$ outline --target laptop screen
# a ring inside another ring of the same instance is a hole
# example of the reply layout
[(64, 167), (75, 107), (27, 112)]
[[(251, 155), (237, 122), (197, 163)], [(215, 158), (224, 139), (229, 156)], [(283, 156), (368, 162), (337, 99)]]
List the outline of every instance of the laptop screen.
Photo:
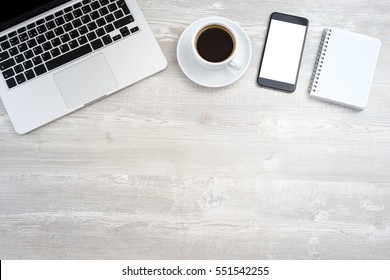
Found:
[(13, 0), (11, 1), (7, 1), (6, 8), (5, 6), (0, 9), (0, 31), (8, 28), (16, 24), (54, 7), (71, 0), (37, 0), (31, 1)]

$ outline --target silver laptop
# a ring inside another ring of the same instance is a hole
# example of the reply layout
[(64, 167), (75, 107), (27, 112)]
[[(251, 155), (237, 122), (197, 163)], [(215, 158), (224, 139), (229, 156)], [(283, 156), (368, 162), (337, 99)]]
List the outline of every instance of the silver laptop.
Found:
[(152, 75), (166, 68), (167, 62), (140, 9), (135, 0), (50, 0), (28, 1), (14, 0), (7, 3), (8, 8), (3, 7), (0, 11), (0, 96), (12, 123), (17, 133), (24, 134), (105, 97), (117, 91)]

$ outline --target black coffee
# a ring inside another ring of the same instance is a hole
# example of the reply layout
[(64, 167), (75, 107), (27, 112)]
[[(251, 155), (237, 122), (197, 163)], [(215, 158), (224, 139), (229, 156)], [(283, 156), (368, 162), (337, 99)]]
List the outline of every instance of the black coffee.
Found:
[(229, 58), (233, 52), (235, 47), (235, 43), (232, 34), (228, 30), (221, 26), (208, 26), (199, 32), (196, 43), (197, 50), (200, 56), (207, 61), (215, 63), (221, 62)]

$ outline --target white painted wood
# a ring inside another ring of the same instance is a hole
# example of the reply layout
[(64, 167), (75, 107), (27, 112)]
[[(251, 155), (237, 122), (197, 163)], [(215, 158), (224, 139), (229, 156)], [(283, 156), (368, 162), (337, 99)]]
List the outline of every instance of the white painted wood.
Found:
[[(388, 77), (390, 61), (390, 0), (326, 1), (221, 1), (201, 0), (195, 1), (139, 0), (140, 4), (169, 61), (167, 70), (117, 94), (24, 136), (17, 135), (12, 128), (4, 107), (0, 103), (0, 259), (390, 259), (390, 85)], [(328, 25), (344, 28), (377, 37), (382, 40), (383, 45), (367, 110), (359, 112), (310, 99), (307, 91), (322, 31)], [(241, 80), (223, 89), (208, 89), (196, 85), (186, 78), (179, 68), (176, 58), (176, 47), (179, 36), (192, 21), (210, 15), (224, 16), (239, 23), (250, 37), (254, 53), (250, 68)], [(255, 82), (269, 16), (273, 10), (308, 17), (310, 25), (297, 91), (292, 95), (256, 87)]]

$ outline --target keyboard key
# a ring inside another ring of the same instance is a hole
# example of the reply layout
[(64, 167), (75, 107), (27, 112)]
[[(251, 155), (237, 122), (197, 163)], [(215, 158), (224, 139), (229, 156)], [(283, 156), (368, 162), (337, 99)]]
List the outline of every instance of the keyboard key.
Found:
[(9, 68), (9, 69), (3, 72), (3, 76), (6, 80), (7, 79), (15, 75), (15, 73), (13, 69), (11, 68)]
[(59, 28), (54, 29), (55, 34), (58, 36), (62, 35), (64, 32), (65, 34), (65, 32), (62, 27), (57, 27)]
[(42, 64), (34, 68), (35, 74), (38, 76), (43, 74), (47, 72), (46, 67), (45, 68), (44, 64)]
[(89, 15), (85, 15), (81, 17), (81, 21), (85, 24), (89, 23), (91, 20), (90, 16)]
[(45, 21), (46, 20), (42, 18), (42, 19), (39, 20), (35, 23), (38, 25), (42, 25)]
[(37, 44), (37, 43), (35, 39), (29, 39), (31, 40), (27, 41), (27, 44), (29, 48), (32, 48), (36, 46)]
[(72, 22), (72, 23), (75, 29), (76, 28), (77, 28), (81, 26), (82, 24), (81, 20), (79, 19), (77, 19)]
[(25, 77), (26, 75), (27, 80), (31, 80), (31, 79), (35, 78), (35, 72), (34, 74), (33, 70), (29, 69), (31, 70), (27, 70), (25, 73)]
[(84, 14), (87, 14), (91, 12), (92, 10), (90, 6), (88, 5), (86, 5), (81, 8)]
[(49, 53), (51, 52), (47, 52), (43, 53), (41, 57), (42, 57), (43, 61), (46, 61), (52, 58), (51, 54)]
[(12, 57), (8, 59), (1, 62), (0, 65), (0, 70), (2, 71), (14, 66), (16, 64), (14, 58), (13, 59)]
[(135, 27), (130, 29), (131, 33), (135, 33), (135, 32), (139, 31), (139, 27), (137, 26)]
[(2, 50), (6, 50), (11, 47), (10, 43), (7, 41), (4, 42), (0, 44), (0, 45), (2, 49)]
[(23, 54), (20, 54), (16, 56), (15, 55), (15, 59), (16, 63), (22, 63), (25, 59)]
[(18, 50), (21, 52), (23, 52), (27, 50), (28, 48), (27, 44), (25, 43), (21, 43), (23, 44), (18, 45)]
[(104, 27), (107, 33), (109, 33), (115, 30), (113, 24), (109, 24)]
[(127, 15), (131, 12), (130, 11), (125, 1), (123, 0), (119, 0), (117, 3), (119, 7), (120, 8), (122, 9), (125, 15)]
[(108, 5), (108, 10), (111, 12), (113, 12), (117, 10), (118, 8), (116, 4), (114, 3), (112, 3)]
[(69, 42), (69, 47), (72, 49), (74, 49), (78, 47), (79, 45), (77, 41), (78, 40), (73, 40)]
[(73, 14), (75, 18), (78, 18), (82, 16), (83, 14), (81, 10), (82, 9), (77, 9), (73, 11)]
[(74, 39), (78, 37), (79, 36), (79, 32), (76, 30), (72, 30), (69, 34), (72, 39)]
[(29, 69), (33, 67), (34, 66), (31, 60), (27, 60), (29, 61), (25, 61), (23, 64), (24, 69), (28, 70)]
[(47, 29), (50, 30), (55, 28), (56, 26), (55, 22), (52, 20), (46, 23), (46, 25)]
[(6, 40), (7, 40), (7, 36), (5, 35), (0, 37), (0, 42), (2, 42)]
[(31, 29), (35, 27), (36, 25), (36, 23), (32, 23), (28, 25), (27, 24), (27, 29)]
[(11, 46), (15, 46), (21, 42), (19, 41), (18, 37), (14, 37), (9, 40), (9, 41), (11, 45)]
[(77, 9), (81, 7), (82, 5), (82, 3), (80, 2), (77, 3), (72, 6), (74, 7), (72, 8)]
[(126, 6), (126, 4), (124, 0), (121, 0), (117, 1), (118, 6), (121, 8), (124, 6)]
[(44, 35), (40, 35), (37, 37), (36, 38), (38, 44), (42, 44), (46, 41), (46, 37)]
[(53, 31), (49, 31), (45, 34), (48, 41), (49, 40), (50, 40), (54, 38), (55, 36), (54, 32)]
[(43, 62), (41, 57), (39, 56), (35, 57), (32, 59), (33, 64), (36, 66), (42, 63)]
[(106, 45), (111, 44), (113, 42), (110, 36), (111, 35), (106, 35), (102, 37), (103, 43)]
[(88, 32), (88, 28), (85, 26), (81, 26), (78, 30), (78, 32), (82, 35)]
[(52, 46), (50, 42), (44, 42), (46, 43), (42, 44), (42, 47), (44, 51), (47, 51), (51, 49), (52, 47)]
[(100, 27), (102, 28), (100, 28), (95, 31), (98, 37), (100, 37), (106, 34), (105, 30), (103, 29), (105, 28)]
[(19, 34), (25, 32), (27, 30), (26, 27), (21, 27), (23, 28), (19, 28), (17, 31)]
[(67, 23), (62, 26), (65, 32), (68, 32), (72, 30), (73, 28), (72, 24), (71, 23)]
[(50, 50), (50, 53), (52, 56), (53, 57), (59, 56), (61, 53), (59, 49), (57, 48), (53, 48), (55, 49)]
[(70, 46), (69, 48), (68, 44), (64, 44), (59, 47), (59, 48), (62, 53), (64, 53), (70, 50)]
[(122, 10), (118, 10), (114, 12), (114, 15), (116, 19), (122, 18), (124, 16), (124, 12), (123, 14)]
[(49, 21), (54, 19), (54, 15), (52, 14), (46, 17), (45, 18), (46, 21)]
[(101, 16), (104, 16), (108, 14), (109, 12), (107, 8), (108, 7), (101, 7), (103, 8), (99, 9), (99, 12)]
[(114, 36), (113, 39), (115, 41), (119, 40), (120, 38), (121, 40), (121, 35), (117, 34), (119, 35)]
[(60, 26), (65, 23), (65, 21), (63, 17), (62, 16), (55, 19), (55, 21), (56, 25), (59, 26)]
[(77, 39), (78, 43), (81, 45), (82, 45), (88, 42), (88, 38), (87, 40), (86, 36), (82, 36), (78, 38)]
[(71, 6), (68, 7), (63, 10), (65, 11), (63, 12), (68, 13), (72, 11), (73, 9), (73, 7)]
[(18, 74), (24, 71), (24, 70), (23, 66), (19, 64), (20, 65), (17, 65), (13, 68), (16, 74)]
[(94, 30), (98, 27), (97, 26), (95, 22), (90, 22), (92, 23), (87, 24), (87, 26), (89, 30), (90, 31)]
[(65, 64), (66, 63), (70, 62), (91, 52), (92, 52), (92, 47), (88, 44), (86, 44), (82, 46), (67, 53), (47, 62), (46, 65), (49, 71), (54, 69)]
[(111, 23), (111, 22), (115, 21), (115, 17), (111, 14), (107, 14), (109, 15), (105, 16), (105, 19), (107, 23)]
[(25, 82), (26, 80), (25, 76), (23, 74), (19, 74), (15, 76), (16, 82), (19, 84), (21, 84)]
[(33, 38), (38, 35), (38, 33), (36, 29), (34, 28), (32, 29), (31, 29), (27, 32), (30, 38)]
[(32, 51), (33, 50), (26, 50), (28, 51), (24, 52), (24, 55), (26, 59), (29, 59), (33, 57), (34, 55)]
[(10, 55), (10, 56), (14, 56), (18, 54), (19, 52), (17, 47), (14, 47), (8, 50), (8, 51)]
[(98, 37), (96, 36), (95, 32), (91, 32), (87, 34), (87, 37), (89, 41), (92, 41)]
[(61, 40), (58, 38), (53, 38), (55, 39), (51, 40), (51, 43), (53, 47), (56, 47), (60, 45), (61, 44)]
[(17, 35), (17, 31), (12, 31), (14, 32), (10, 32), (8, 35), (8, 38), (11, 38), (16, 36)]
[(59, 17), (65, 13), (61, 10), (57, 12), (53, 15), (58, 18)]
[(46, 26), (42, 24), (43, 25), (38, 26), (37, 29), (38, 33), (41, 34), (46, 32), (47, 31), (47, 27)]
[(130, 16), (127, 16), (121, 19), (114, 22), (114, 26), (118, 29), (124, 26), (125, 25), (129, 24), (134, 21), (134, 19), (132, 15), (128, 15)]
[(129, 15), (130, 13), (130, 11), (128, 7), (126, 6), (128, 5), (126, 5), (122, 7), (122, 10), (125, 15)]
[(91, 44), (94, 50), (96, 50), (104, 46), (102, 41), (99, 39), (94, 40), (96, 41), (91, 42)]
[(16, 86), (17, 84), (14, 78), (9, 78), (11, 79), (6, 80), (7, 85), (9, 89), (10, 89)]
[(68, 13), (64, 15), (64, 18), (66, 22), (72, 21), (74, 19), (74, 15), (73, 17), (72, 13)]
[(130, 32), (129, 29), (125, 26), (126, 27), (122, 27), (120, 30), (121, 35), (124, 37), (128, 36), (129, 34), (130, 36)]
[(66, 42), (70, 41), (70, 36), (67, 34), (63, 34), (65, 35), (61, 35), (60, 38), (60, 39), (62, 43), (66, 43)]
[(37, 46), (32, 49), (35, 55), (38, 55), (42, 53), (43, 51), (42, 47), (41, 46)]
[(20, 41), (23, 42), (29, 39), (28, 34), (25, 32), (19, 35), (19, 37)]
[(100, 8), (101, 6), (99, 2), (97, 1), (95, 1), (91, 3), (91, 8), (94, 10), (96, 10)]
[(93, 12), (88, 15), (90, 15), (92, 20), (95, 20), (99, 18), (100, 16), (98, 12), (97, 11), (93, 11)]
[(106, 24), (106, 20), (105, 22), (104, 18), (98, 18), (100, 19), (96, 20), (96, 24), (100, 27), (104, 26)]
[(0, 62), (10, 57), (10, 56), (7, 51), (3, 51), (5, 52), (0, 53)]

